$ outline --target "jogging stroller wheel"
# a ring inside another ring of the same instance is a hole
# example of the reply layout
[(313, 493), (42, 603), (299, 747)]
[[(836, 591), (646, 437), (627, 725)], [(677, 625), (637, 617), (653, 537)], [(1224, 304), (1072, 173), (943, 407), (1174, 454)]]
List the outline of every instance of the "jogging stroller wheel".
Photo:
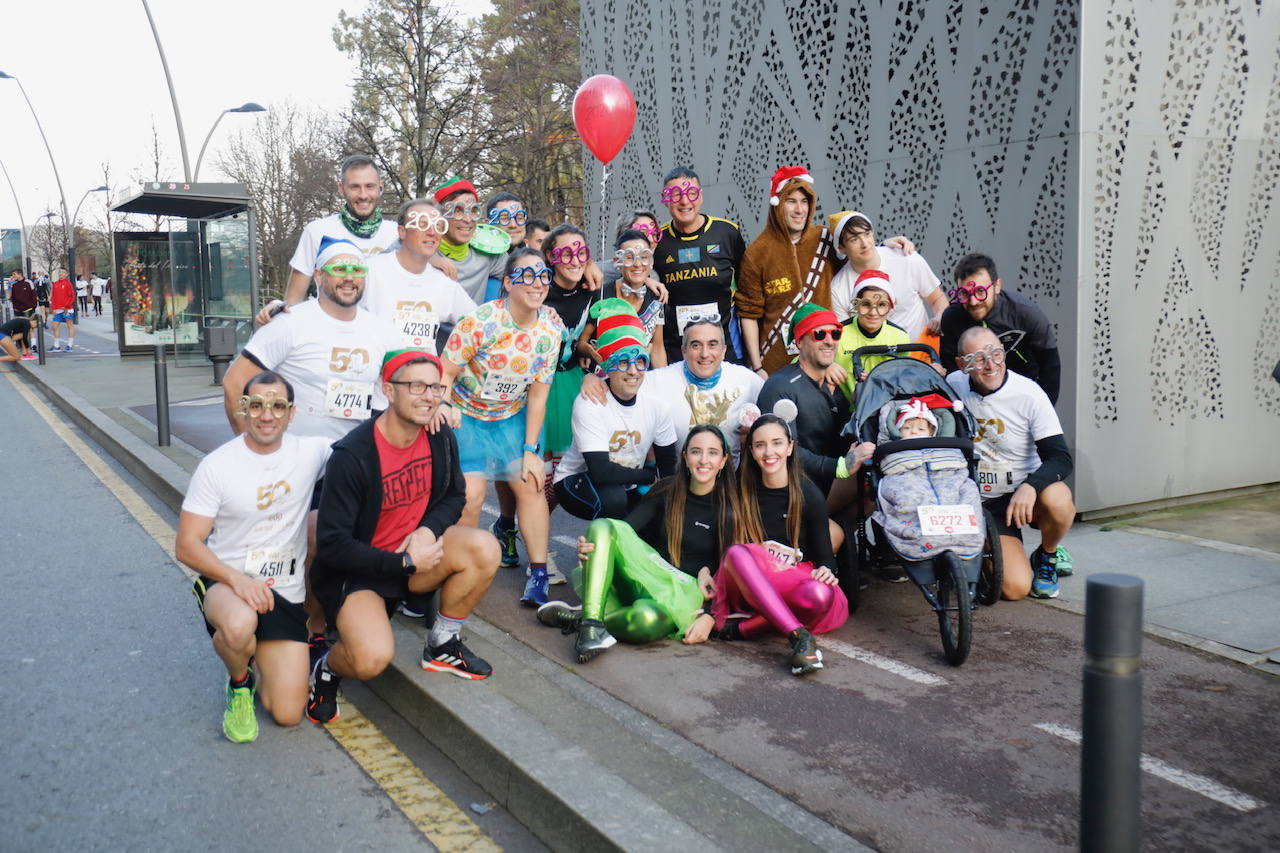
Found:
[(952, 666), (959, 666), (965, 661), (970, 650), (973, 603), (969, 593), (967, 576), (960, 560), (952, 552), (948, 551), (939, 555), (935, 561), (935, 571), (937, 579), (937, 592), (939, 628), (946, 659)]
[(1003, 553), (999, 535), (990, 511), (983, 509), (986, 534), (983, 547), (981, 569), (977, 589), (977, 601), (985, 606), (991, 606), (997, 603), (1001, 595), (1003, 578)]

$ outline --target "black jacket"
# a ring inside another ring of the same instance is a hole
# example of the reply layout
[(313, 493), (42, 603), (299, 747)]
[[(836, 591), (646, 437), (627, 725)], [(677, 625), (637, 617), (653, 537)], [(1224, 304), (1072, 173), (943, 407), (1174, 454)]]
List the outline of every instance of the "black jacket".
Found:
[[(413, 572), (405, 569), (399, 553), (377, 549), (370, 546), (382, 507), (382, 480), (379, 457), (373, 434), (376, 417), (360, 424), (333, 445), (333, 452), (326, 466), (319, 506), (315, 557), (312, 568), (313, 585), (324, 586), (340, 583), (349, 576), (358, 576), (386, 587), (385, 596), (394, 597), (402, 594), (403, 583)], [(432, 458), (432, 487), (429, 502), (419, 526), (428, 528), (438, 537), (459, 520), (465, 503), (465, 484), (461, 470), (456, 439), (447, 425), (442, 425), (438, 433), (429, 436)]]
[(757, 405), (763, 413), (770, 413), (778, 399), (787, 398), (796, 403), (798, 414), (794, 427), (802, 467), (805, 473), (824, 494), (829, 492), (836, 475), (838, 460), (849, 450), (850, 440), (840, 435), (851, 415), (849, 399), (839, 390), (832, 390), (808, 377), (797, 361), (780, 369), (766, 380), (758, 396)]

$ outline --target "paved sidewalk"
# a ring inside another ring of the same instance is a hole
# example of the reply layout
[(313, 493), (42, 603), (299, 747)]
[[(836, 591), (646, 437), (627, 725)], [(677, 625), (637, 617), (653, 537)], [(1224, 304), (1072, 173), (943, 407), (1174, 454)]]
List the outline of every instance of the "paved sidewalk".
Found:
[[(673, 839), (728, 849), (865, 849), (860, 841), (902, 849), (929, 849), (924, 838), (854, 839), (817, 816), (837, 811), (786, 768), (830, 764), (830, 755), (752, 737), (753, 718), (698, 728), (701, 718), (732, 694), (732, 684), (749, 684), (774, 662), (782, 647), (767, 641), (756, 644), (642, 647), (594, 661), (589, 673), (567, 665), (567, 639), (536, 624), (514, 601), (519, 572), (502, 572), (470, 633), (477, 650), (505, 673), (485, 692), (422, 674), (416, 663), (419, 626), (398, 619), (398, 657), (391, 670), (370, 685), (489, 789), (506, 791), (504, 806), (542, 837), (576, 833), (586, 849), (644, 846), (644, 838), (669, 846)], [(1097, 572), (1133, 573), (1145, 580), (1147, 633), (1280, 675), (1280, 490), (1075, 528), (1067, 542), (1077, 567), (1052, 608), (1082, 613), (1086, 577)], [(172, 507), (177, 507), (201, 455), (230, 437), (218, 388), (210, 386), (211, 368), (169, 370), (173, 447), (155, 448), (153, 371), (151, 360), (50, 355), (45, 367), (26, 361), (16, 367)], [(919, 663), (936, 658), (936, 632), (914, 589), (876, 584), (873, 614), (860, 615), (826, 641), (831, 649), (850, 639)], [(909, 621), (924, 639), (917, 650), (882, 649), (868, 632), (894, 620)], [(1013, 636), (1003, 653), (1016, 646), (1018, 625), (1004, 620), (1041, 605), (1031, 602), (982, 611), (987, 630)], [(563, 566), (571, 561), (571, 545), (583, 525), (556, 517), (552, 549)], [(877, 692), (876, 678), (834, 668), (825, 676), (841, 689)], [(768, 686), (782, 703), (796, 702), (790, 681)], [(855, 823), (872, 822), (875, 809), (856, 803)], [(1068, 614), (1044, 612), (1044, 623), (1061, 624)], [(991, 648), (974, 654), (999, 654), (996, 637), (986, 636)], [(620, 745), (626, 745), (625, 782), (621, 782)], [(983, 675), (970, 665), (965, 671), (977, 686)], [(680, 661), (691, 656), (707, 662), (694, 668)], [(762, 773), (762, 761), (780, 772), (776, 778)], [(676, 733), (697, 731), (697, 744)]]

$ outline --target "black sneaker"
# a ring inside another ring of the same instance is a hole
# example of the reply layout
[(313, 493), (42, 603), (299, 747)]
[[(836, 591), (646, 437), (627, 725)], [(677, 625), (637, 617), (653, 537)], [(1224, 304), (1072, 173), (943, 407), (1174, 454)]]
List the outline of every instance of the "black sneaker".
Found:
[(327, 655), (318, 660), (312, 670), (312, 685), (306, 709), (307, 718), (314, 723), (323, 724), (339, 719), (340, 715), (337, 703), (337, 698), (341, 677), (337, 675), (327, 668)]
[(562, 601), (549, 601), (538, 608), (536, 615), (539, 622), (547, 627), (557, 627), (566, 635), (574, 633), (578, 630), (582, 610), (581, 606), (574, 606)]
[(315, 664), (321, 659), (328, 650), (329, 646), (325, 635), (321, 633), (310, 634), (308, 642), (309, 650), (309, 658), (310, 666), (314, 669)]
[(590, 620), (580, 620), (575, 645), (575, 652), (579, 663), (585, 663), (612, 647), (617, 641), (607, 630), (601, 621)]
[(460, 637), (456, 637), (438, 647), (431, 647), (429, 640), (424, 649), (420, 667), (425, 671), (447, 672), (462, 678), (477, 680), (484, 679), (492, 675), (492, 667), (485, 661), (477, 656), (461, 641)]
[(812, 634), (803, 626), (793, 631), (789, 638), (791, 643), (791, 671), (793, 675), (799, 676), (811, 673), (823, 668), (822, 655)]

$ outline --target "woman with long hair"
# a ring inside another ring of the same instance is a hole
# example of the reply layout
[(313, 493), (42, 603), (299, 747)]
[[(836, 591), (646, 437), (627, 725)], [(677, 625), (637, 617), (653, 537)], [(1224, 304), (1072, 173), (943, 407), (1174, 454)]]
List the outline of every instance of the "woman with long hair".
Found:
[[(802, 472), (788, 422), (773, 414), (764, 414), (752, 424), (743, 443), (738, 482), (740, 540), (751, 544), (729, 546), (720, 565), (711, 610), (717, 628), (725, 637), (749, 639), (776, 629), (791, 642), (791, 672), (800, 676), (822, 668), (822, 656), (812, 635), (836, 629), (848, 619), (848, 602), (837, 583), (825, 497)], [(729, 620), (730, 613), (753, 612), (747, 619)]]
[(713, 571), (726, 547), (736, 540), (737, 499), (731, 473), (729, 444), (717, 426), (700, 424), (690, 430), (674, 475), (656, 483), (624, 521), (601, 518), (592, 522), (577, 547), (582, 566), (576, 580), (583, 603), (579, 608), (560, 601), (550, 601), (538, 609), (539, 622), (575, 634), (575, 655), (582, 664), (613, 646), (618, 638), (635, 645), (682, 635), (686, 644), (705, 642), (715, 621), (705, 610), (705, 601), (714, 593)]

